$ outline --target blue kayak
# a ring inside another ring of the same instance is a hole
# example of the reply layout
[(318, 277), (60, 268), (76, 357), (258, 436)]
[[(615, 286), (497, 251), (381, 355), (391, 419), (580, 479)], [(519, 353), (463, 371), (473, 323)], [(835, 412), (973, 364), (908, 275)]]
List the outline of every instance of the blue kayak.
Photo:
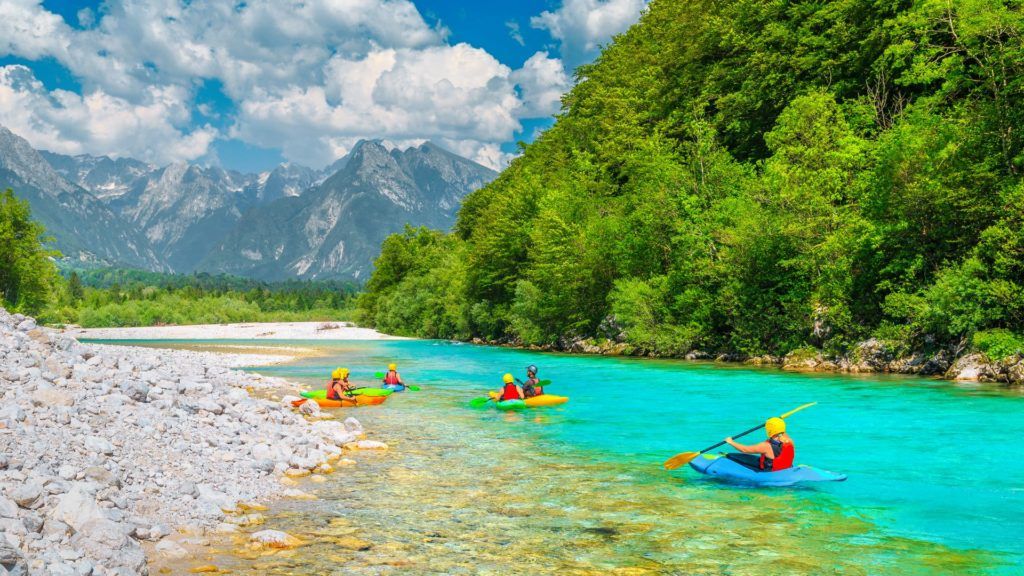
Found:
[(690, 466), (698, 472), (730, 482), (760, 486), (773, 487), (791, 486), (799, 483), (810, 482), (843, 481), (848, 477), (845, 475), (804, 465), (797, 465), (787, 469), (774, 472), (756, 471), (730, 459), (722, 455), (704, 454), (690, 462)]
[(400, 392), (405, 390), (407, 388), (403, 385), (399, 384), (384, 384), (380, 387), (387, 390), (391, 390), (395, 392)]

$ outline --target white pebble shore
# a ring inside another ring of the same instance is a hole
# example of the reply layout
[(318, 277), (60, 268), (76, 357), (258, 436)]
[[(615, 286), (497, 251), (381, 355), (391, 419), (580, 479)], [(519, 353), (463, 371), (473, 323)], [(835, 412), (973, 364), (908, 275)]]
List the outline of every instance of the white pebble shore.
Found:
[(181, 549), (169, 534), (223, 530), (241, 502), (265, 501), (283, 492), (279, 479), (286, 470), (292, 475), (315, 469), (340, 453), (342, 445), (357, 443), (363, 431), (357, 420), (309, 420), (286, 403), (256, 398), (248, 390), (297, 388), (287, 381), (230, 369), (281, 360), (276, 356), (225, 354), (134, 347), (83, 344), (61, 332), (36, 326), (35, 320), (0, 309), (0, 574), (69, 576), (149, 574), (141, 540), (157, 542), (154, 553), (181, 554)]

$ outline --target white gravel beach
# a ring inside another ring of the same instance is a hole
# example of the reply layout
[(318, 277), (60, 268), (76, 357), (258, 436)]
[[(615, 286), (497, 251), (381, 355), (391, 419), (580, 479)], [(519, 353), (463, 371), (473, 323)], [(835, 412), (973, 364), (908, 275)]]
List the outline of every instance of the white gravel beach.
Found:
[(70, 329), (67, 333), (75, 338), (111, 340), (125, 339), (136, 340), (210, 340), (370, 340), (401, 339), (404, 338), (382, 334), (372, 329), (357, 327), (349, 323), (339, 322), (278, 322), (274, 323), (247, 323), (114, 328)]
[[(300, 413), (290, 405), (300, 387), (285, 380), (234, 370), (230, 367), (281, 361), (277, 355), (229, 354), (121, 346), (82, 344), (67, 334), (37, 326), (35, 320), (0, 309), (0, 575), (94, 576), (148, 574), (151, 562), (178, 559), (186, 563), (205, 533), (230, 533), (243, 526), (261, 523), (260, 503), (276, 497), (310, 497), (295, 488), (292, 478), (328, 473), (345, 449), (386, 449), (382, 443), (364, 439), (361, 423), (341, 412), (336, 421), (308, 402)], [(201, 327), (186, 327), (194, 337), (209, 337)], [(233, 338), (245, 337), (227, 327), (213, 327)], [(271, 529), (254, 535), (261, 538), (282, 537)], [(290, 324), (290, 334), (302, 334), (302, 328)]]

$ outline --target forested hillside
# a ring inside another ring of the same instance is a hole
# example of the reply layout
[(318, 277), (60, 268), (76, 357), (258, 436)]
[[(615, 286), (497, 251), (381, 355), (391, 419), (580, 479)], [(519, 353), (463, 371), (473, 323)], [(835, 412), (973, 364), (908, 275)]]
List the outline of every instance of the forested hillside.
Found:
[(810, 346), (840, 355), (856, 342), (875, 336), (902, 350), (962, 349), (977, 341), (1003, 353), (1019, 350), (1024, 324), (1024, 51), (1021, 3), (991, 0), (925, 1), (836, 0), (831, 2), (654, 0), (639, 24), (614, 40), (595, 63), (582, 67), (557, 121), (495, 181), (465, 199), (452, 235), (417, 228), (388, 238), (359, 307), (363, 318), (383, 331), (443, 338), (481, 338), (527, 344), (555, 344), (579, 337), (619, 339), (634, 353), (682, 354), (691, 350), (748, 355), (783, 354)]

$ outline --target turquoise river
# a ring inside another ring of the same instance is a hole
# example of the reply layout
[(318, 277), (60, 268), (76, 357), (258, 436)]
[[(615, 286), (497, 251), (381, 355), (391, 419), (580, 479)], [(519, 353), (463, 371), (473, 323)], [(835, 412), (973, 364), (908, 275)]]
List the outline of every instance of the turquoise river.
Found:
[[(1024, 574), (1024, 456), (1015, 450), (1024, 438), (1024, 396), (990, 386), (962, 385), (924, 378), (803, 374), (706, 363), (548, 354), (445, 342), (414, 341), (278, 342), (279, 346), (315, 348), (317, 354), (288, 364), (254, 369), (316, 387), (335, 365), (351, 368), (354, 382), (367, 384), (390, 361), (396, 361), (404, 378), (424, 390), (393, 395), (383, 406), (352, 409), (373, 437), (392, 446), (385, 454), (356, 453), (357, 464), (301, 488), (316, 493), (319, 500), (274, 502), (261, 528), (283, 529), (311, 543), (303, 548), (267, 556), (231, 552), (228, 545), (209, 554), (210, 563), (239, 574)], [(797, 461), (849, 474), (848, 481), (794, 489), (742, 488), (710, 481), (686, 467), (669, 474), (661, 463), (674, 453), (700, 449), (796, 406), (815, 401), (819, 404), (789, 418), (789, 429), (797, 444)], [(468, 409), (467, 401), (498, 385), (507, 370), (522, 378), (529, 363), (538, 364), (542, 377), (553, 381), (547, 392), (572, 397), (568, 405), (515, 413)], [(369, 549), (335, 544), (346, 537), (364, 540)]]

